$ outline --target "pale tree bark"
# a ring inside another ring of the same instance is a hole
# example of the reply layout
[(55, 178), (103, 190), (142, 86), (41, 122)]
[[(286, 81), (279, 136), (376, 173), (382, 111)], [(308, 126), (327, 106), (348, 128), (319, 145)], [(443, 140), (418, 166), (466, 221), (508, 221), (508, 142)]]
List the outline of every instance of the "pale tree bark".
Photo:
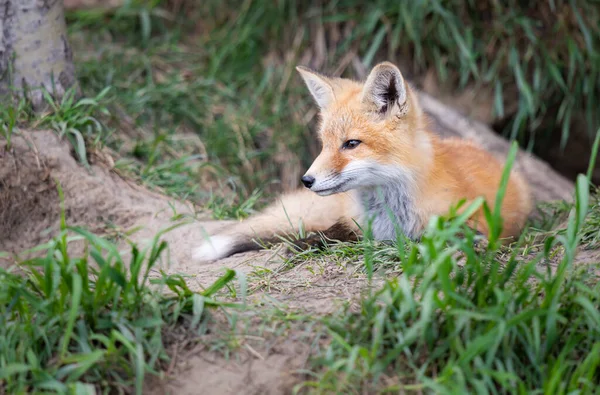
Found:
[(54, 97), (61, 98), (67, 90), (71, 88), (77, 89), (72, 53), (67, 37), (63, 0), (0, 0), (0, 33), (2, 37), (0, 44), (0, 93), (6, 94), (12, 91), (20, 95), (27, 94), (35, 110), (41, 110), (46, 106), (42, 94), (44, 88)]

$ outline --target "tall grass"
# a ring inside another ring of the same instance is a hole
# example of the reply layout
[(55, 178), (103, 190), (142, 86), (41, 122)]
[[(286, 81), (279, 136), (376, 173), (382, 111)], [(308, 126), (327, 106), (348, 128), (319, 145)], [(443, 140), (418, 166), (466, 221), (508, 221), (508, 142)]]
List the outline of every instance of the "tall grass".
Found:
[[(533, 5), (513, 0), (499, 3), (490, 1), (474, 2), (432, 0), (394, 3), (379, 1), (368, 3), (350, 0), (330, 2), (279, 2), (276, 7), (265, 1), (244, 2), (245, 7), (235, 7), (236, 2), (228, 2), (229, 7), (210, 2), (202, 8), (206, 19), (227, 13), (235, 15), (235, 23), (229, 23), (225, 34), (216, 20), (212, 34), (229, 49), (223, 49), (218, 56), (210, 58), (215, 72), (233, 61), (250, 45), (257, 41), (266, 46), (264, 54), (274, 50), (288, 48), (299, 32), (305, 31), (298, 49), (310, 46), (315, 56), (324, 51), (321, 67), (332, 72), (347, 52), (355, 52), (365, 67), (372, 67), (377, 60), (386, 59), (411, 65), (410, 74), (419, 75), (433, 69), (441, 82), (451, 82), (458, 90), (468, 83), (490, 86), (495, 92), (494, 114), (499, 118), (510, 117), (508, 137), (539, 143), (553, 139), (552, 130), (558, 126), (561, 130), (561, 146), (569, 139), (571, 122), (575, 116), (583, 116), (587, 122), (589, 135), (594, 133), (600, 122), (598, 115), (600, 84), (600, 10), (595, 1), (543, 1)], [(326, 45), (320, 50), (316, 45)]]
[[(195, 2), (131, 2), (111, 14), (84, 11), (69, 15), (69, 24), (81, 86), (90, 98), (110, 85), (112, 128), (119, 130), (108, 143), (124, 157), (117, 165), (138, 175), (143, 182), (174, 194), (208, 203), (224, 189), (239, 202), (248, 199), (257, 188), (264, 189), (265, 195), (298, 187), (298, 176), (320, 149), (314, 134), (314, 108), (293, 67), (303, 62), (329, 73), (338, 72), (350, 77), (359, 77), (359, 64), (367, 68), (382, 58), (402, 63), (407, 75), (417, 77), (429, 70), (458, 90), (470, 83), (494, 90), (496, 118), (509, 120), (505, 136), (518, 139), (521, 145), (543, 153), (560, 134), (562, 146), (570, 139), (572, 119), (586, 119), (590, 137), (597, 130), (600, 84), (598, 64), (599, 12), (593, 1), (549, 1), (532, 6), (521, 2), (468, 2), (432, 0), (394, 3), (379, 1), (368, 3), (354, 1), (317, 2), (215, 1)], [(197, 189), (198, 178), (208, 187)], [(85, 39), (100, 36), (102, 40)]]

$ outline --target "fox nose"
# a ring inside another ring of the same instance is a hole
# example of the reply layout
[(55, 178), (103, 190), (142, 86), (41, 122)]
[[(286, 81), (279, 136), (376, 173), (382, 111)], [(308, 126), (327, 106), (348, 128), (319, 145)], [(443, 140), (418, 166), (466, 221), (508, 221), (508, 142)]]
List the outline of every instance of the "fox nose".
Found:
[(311, 188), (315, 181), (315, 179), (314, 177), (305, 175), (301, 179), (302, 182), (306, 188)]

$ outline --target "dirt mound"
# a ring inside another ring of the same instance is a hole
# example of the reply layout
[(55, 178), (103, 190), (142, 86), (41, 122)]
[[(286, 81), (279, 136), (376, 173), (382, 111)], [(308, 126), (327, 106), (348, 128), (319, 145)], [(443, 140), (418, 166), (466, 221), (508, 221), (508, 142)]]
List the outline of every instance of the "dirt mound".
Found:
[(310, 348), (307, 344), (297, 340), (292, 340), (282, 337), (277, 343), (271, 344), (266, 354), (262, 344), (252, 346), (247, 342), (236, 352), (235, 359), (227, 359), (218, 353), (208, 350), (203, 345), (187, 353), (179, 367), (180, 374), (171, 382), (166, 385), (160, 383), (149, 394), (169, 394), (194, 395), (203, 393), (220, 394), (235, 394), (270, 395), (289, 393), (298, 380), (299, 375), (298, 370), (304, 367), (307, 363), (310, 352)]
[(149, 231), (156, 232), (159, 226), (167, 223), (174, 210), (194, 214), (192, 207), (148, 191), (121, 177), (111, 169), (112, 159), (101, 153), (91, 155), (92, 166), (88, 169), (82, 166), (73, 156), (69, 145), (64, 141), (60, 141), (56, 134), (50, 131), (21, 132), (13, 138), (12, 147), (0, 147), (0, 222), (2, 226), (0, 233), (0, 251), (17, 253), (45, 242), (58, 231), (60, 223), (60, 202), (57, 185), (63, 190), (66, 220), (69, 225), (83, 225), (96, 233), (103, 234), (116, 229), (127, 229), (133, 226), (155, 223)]
[[(35, 245), (42, 241), (43, 231), (58, 219), (58, 193), (54, 182), (50, 176), (50, 170), (44, 163), (40, 161), (37, 152), (22, 144), (17, 144), (16, 148), (10, 152), (0, 149), (0, 250), (18, 251), (26, 247)], [(31, 240), (23, 242), (22, 235), (29, 235)]]

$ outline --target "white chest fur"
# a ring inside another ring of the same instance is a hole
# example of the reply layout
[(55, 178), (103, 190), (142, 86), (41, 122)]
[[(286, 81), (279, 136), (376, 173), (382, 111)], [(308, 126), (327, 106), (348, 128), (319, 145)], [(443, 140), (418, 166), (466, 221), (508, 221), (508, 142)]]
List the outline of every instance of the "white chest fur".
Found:
[(357, 190), (356, 198), (361, 202), (364, 210), (361, 220), (361, 225), (365, 231), (370, 224), (373, 237), (377, 240), (396, 240), (397, 236), (397, 230), (399, 230), (406, 236), (412, 239), (416, 239), (420, 236), (422, 229), (421, 221), (416, 211), (413, 197), (406, 185), (400, 182), (397, 183), (391, 182), (389, 184), (380, 186), (361, 189)]

